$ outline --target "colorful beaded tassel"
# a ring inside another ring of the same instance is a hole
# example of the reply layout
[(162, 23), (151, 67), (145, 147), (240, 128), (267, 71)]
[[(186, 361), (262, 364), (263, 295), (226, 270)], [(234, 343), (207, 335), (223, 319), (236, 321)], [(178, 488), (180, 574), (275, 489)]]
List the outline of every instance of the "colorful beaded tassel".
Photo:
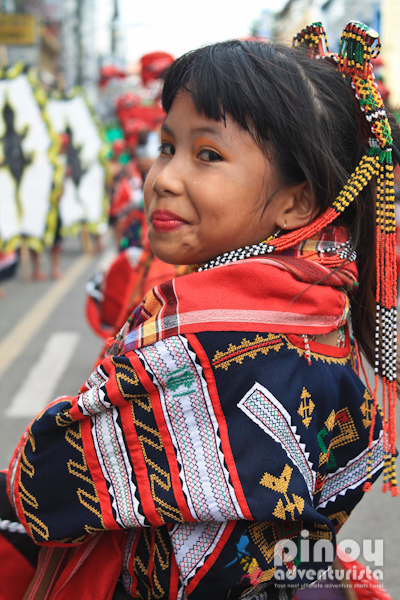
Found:
[[(376, 414), (379, 371), (382, 375), (385, 453), (384, 492), (388, 488), (397, 496), (398, 490), (394, 466), (396, 431), (395, 418), (397, 339), (397, 289), (395, 233), (395, 210), (393, 181), (392, 140), (391, 131), (384, 105), (376, 84), (370, 60), (377, 57), (380, 51), (379, 34), (360, 22), (349, 22), (343, 32), (338, 56), (329, 53), (325, 34), (321, 23), (313, 23), (293, 38), (294, 47), (304, 46), (311, 57), (322, 58), (328, 57), (335, 60), (344, 78), (349, 81), (370, 130), (369, 149), (330, 208), (307, 227), (291, 232), (276, 240), (268, 240), (269, 252), (284, 250), (311, 236), (336, 218), (376, 176), (377, 188), (376, 213), (376, 319), (374, 408), (370, 436), (371, 447)], [(371, 474), (369, 468), (364, 490), (369, 491)]]
[(315, 22), (308, 26), (307, 26), (293, 38), (293, 46), (298, 47), (303, 46), (308, 48), (307, 52), (312, 59), (317, 56), (321, 56), (329, 52), (327, 37), (321, 22)]

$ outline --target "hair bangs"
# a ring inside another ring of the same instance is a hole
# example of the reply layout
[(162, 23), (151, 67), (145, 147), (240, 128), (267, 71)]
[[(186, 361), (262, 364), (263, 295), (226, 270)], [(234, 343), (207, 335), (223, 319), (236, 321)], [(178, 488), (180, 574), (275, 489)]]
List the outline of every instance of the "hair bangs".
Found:
[[(238, 64), (241, 54), (237, 52), (241, 43), (237, 39), (216, 46), (210, 45), (187, 53), (173, 63), (165, 73), (161, 100), (164, 110), (168, 113), (177, 94), (186, 90), (191, 96), (198, 112), (208, 118), (216, 121), (225, 120), (227, 114), (242, 127), (253, 135), (251, 124), (251, 108), (250, 103), (243, 102), (243, 92), (238, 91), (243, 84), (243, 71)], [(251, 93), (246, 97), (251, 98)]]

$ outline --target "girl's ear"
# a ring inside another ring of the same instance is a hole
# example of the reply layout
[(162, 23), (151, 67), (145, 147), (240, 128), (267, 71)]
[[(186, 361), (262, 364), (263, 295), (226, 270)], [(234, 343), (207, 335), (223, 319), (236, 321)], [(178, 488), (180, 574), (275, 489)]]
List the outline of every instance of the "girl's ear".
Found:
[(283, 188), (278, 193), (279, 199), (276, 197), (277, 202), (275, 206), (277, 212), (275, 218), (277, 227), (286, 229), (286, 231), (300, 228), (311, 222), (317, 215), (317, 211), (308, 180), (297, 185)]

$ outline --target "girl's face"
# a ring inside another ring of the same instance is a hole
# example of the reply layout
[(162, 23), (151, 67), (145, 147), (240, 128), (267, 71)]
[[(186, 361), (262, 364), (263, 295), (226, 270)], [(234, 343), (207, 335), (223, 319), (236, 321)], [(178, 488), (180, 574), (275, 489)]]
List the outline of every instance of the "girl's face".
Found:
[(265, 208), (267, 201), (278, 188), (278, 181), (274, 169), (249, 134), (227, 115), (226, 122), (210, 120), (198, 113), (190, 96), (186, 91), (177, 95), (161, 131), (161, 152), (148, 174), (144, 188), (145, 212), (150, 243), (156, 256), (167, 263), (176, 264), (198, 264), (206, 262), (218, 255), (244, 246), (259, 243), (277, 230), (274, 205), (273, 199)]

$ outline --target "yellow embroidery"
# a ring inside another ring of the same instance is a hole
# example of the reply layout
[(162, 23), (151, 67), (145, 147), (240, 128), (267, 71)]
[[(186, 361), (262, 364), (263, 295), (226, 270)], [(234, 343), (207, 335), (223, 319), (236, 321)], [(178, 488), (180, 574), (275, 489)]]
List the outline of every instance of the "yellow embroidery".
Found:
[[(322, 354), (318, 354), (314, 352), (310, 353), (312, 358), (323, 362), (329, 364), (334, 363), (332, 364), (337, 364), (344, 365), (348, 362), (351, 357), (351, 350), (346, 357), (340, 358), (331, 356), (327, 356)], [(296, 350), (299, 356), (304, 356), (306, 352), (305, 347), (304, 349), (295, 345), (288, 340), (285, 336), (281, 336), (285, 339), (288, 349)]]
[[(170, 562), (170, 555), (168, 550), (161, 536), (158, 528), (155, 528), (155, 537), (158, 538), (158, 543), (155, 544), (155, 553), (157, 556), (159, 561), (158, 565), (159, 564), (162, 570), (166, 570), (169, 566)], [(162, 557), (161, 552), (161, 548), (164, 554), (164, 558)]]
[(36, 498), (26, 490), (25, 486), (24, 486), (21, 481), (19, 487), (20, 488), (20, 492), (21, 500), (25, 501), (28, 504), (32, 507), (36, 509), (39, 507), (38, 503)]
[(65, 408), (62, 413), (58, 413), (55, 418), (55, 419), (57, 426), (61, 427), (65, 427), (71, 425), (74, 421), (74, 420), (67, 411), (64, 412)]
[[(35, 532), (42, 537), (45, 542), (49, 539), (49, 532), (48, 528), (41, 520), (31, 513), (24, 511), (24, 514), (27, 520), (28, 527), (32, 537)], [(28, 523), (28, 516), (32, 521)], [(36, 522), (38, 525), (37, 527), (35, 524)]]
[(289, 485), (292, 472), (293, 468), (286, 464), (279, 478), (266, 472), (260, 482), (264, 486), (269, 488), (282, 494), (286, 493)]
[(228, 348), (225, 352), (219, 351), (216, 352), (212, 362), (213, 368), (220, 368), (227, 370), (232, 363), (242, 364), (245, 357), (248, 357), (254, 359), (259, 352), (260, 353), (267, 355), (270, 350), (278, 352), (283, 345), (282, 335), (269, 333), (265, 338), (258, 334), (257, 334), (254, 340), (250, 341), (243, 337), (241, 344), (237, 346), (233, 344), (229, 344)]
[(344, 445), (351, 442), (358, 440), (359, 438), (353, 419), (351, 416), (348, 408), (344, 408), (336, 413), (335, 422), (335, 427), (339, 427), (340, 433), (332, 438), (330, 445), (330, 450)]
[[(68, 544), (75, 543), (83, 543), (86, 539), (87, 541), (87, 536), (85, 533), (85, 535), (77, 537), (78, 538), (65, 538), (58, 540), (57, 541), (57, 542), (62, 543), (70, 543)], [(102, 530), (94, 530), (92, 531), (88, 531), (88, 533), (93, 533), (97, 531), (104, 531)], [(86, 525), (85, 528), (86, 530)]]
[(373, 401), (368, 391), (369, 390), (365, 390), (364, 396), (364, 401), (360, 408), (364, 418), (362, 420), (365, 428), (368, 429), (372, 423)]
[[(70, 474), (80, 478), (88, 484), (93, 487), (93, 494), (90, 494), (86, 491), (80, 488), (77, 489), (77, 495), (82, 505), (84, 506), (98, 517), (103, 528), (97, 529), (85, 524), (85, 530), (89, 533), (106, 529), (100, 510), (100, 503), (94, 483), (90, 476), (81, 441), (82, 440), (81, 423), (79, 423), (79, 431), (76, 431), (70, 427), (65, 431), (65, 438), (68, 443), (81, 454), (82, 460), (82, 464), (70, 459), (66, 465)], [(31, 479), (35, 475), (35, 470), (27, 458), (24, 447), (21, 457), (19, 480), (20, 502), (31, 534), (36, 533), (44, 541), (49, 540), (49, 529), (46, 524), (33, 514), (25, 509), (27, 504), (34, 509), (39, 509), (39, 505), (37, 500), (24, 486), (21, 479), (22, 472), (26, 473)], [(72, 420), (68, 414), (59, 415), (55, 418), (58, 425), (63, 427)], [(85, 535), (74, 539), (68, 538), (59, 541), (66, 543), (76, 543), (83, 542), (87, 536)], [(26, 443), (30, 443), (34, 452), (35, 450), (35, 440), (31, 429), (29, 429), (28, 438)]]
[[(260, 551), (267, 563), (272, 563), (275, 555), (280, 557), (282, 549), (280, 542), (280, 526), (276, 526), (273, 521), (251, 523), (248, 528), (251, 539)], [(244, 563), (244, 570), (248, 570), (250, 580), (253, 586), (264, 581), (268, 581), (273, 577), (276, 567), (262, 571), (261, 569), (257, 570), (257, 562), (252, 560), (250, 563), (250, 557), (246, 557), (240, 562)], [(333, 536), (328, 527), (329, 526), (316, 524), (316, 529), (309, 530), (309, 539), (314, 540), (325, 539), (332, 540)], [(287, 528), (284, 538), (297, 540), (300, 532), (304, 527), (303, 521), (297, 521), (294, 527), (290, 528), (290, 533)], [(284, 564), (289, 573), (293, 575), (297, 570), (292, 558)]]
[(104, 532), (104, 529), (100, 528), (96, 528), (91, 526), (85, 525), (84, 530), (85, 528), (86, 534), (79, 536), (75, 538), (70, 538), (70, 537), (57, 540), (57, 542), (62, 543), (67, 543), (71, 544), (73, 543), (80, 544), (86, 541), (87, 539), (87, 534), (91, 535), (92, 534), (100, 532)]
[[(28, 436), (31, 446), (33, 452), (37, 451), (36, 450), (36, 445), (33, 433), (32, 432), (32, 426), (30, 426), (28, 432)], [(25, 456), (25, 460), (27, 460), (26, 458)], [(24, 453), (25, 455), (25, 452)]]
[[(26, 511), (24, 504), (29, 504), (32, 508), (37, 509), (38, 507), (38, 503), (35, 497), (26, 490), (26, 489), (19, 478), (20, 500), (21, 504), (31, 535), (35, 532), (43, 538), (43, 540), (49, 540), (49, 530), (47, 526), (40, 519), (30, 512)], [(28, 517), (31, 521), (29, 523)]]
[(137, 374), (134, 368), (129, 365), (125, 364), (122, 365), (118, 363), (112, 357), (111, 361), (116, 368), (116, 378), (118, 387), (121, 394), (123, 398), (127, 400), (135, 398), (137, 396), (134, 394), (130, 394), (126, 393), (122, 386), (121, 382), (124, 381), (134, 386), (138, 386), (139, 380)]
[[(264, 582), (271, 580), (276, 570), (276, 567), (273, 567), (264, 571), (260, 567), (256, 559), (254, 557), (249, 563), (249, 558), (246, 559), (242, 559), (241, 562), (244, 571), (245, 570), (252, 586), (256, 586)], [(244, 566), (242, 563), (245, 563)]]
[(71, 428), (68, 428), (65, 434), (66, 441), (81, 454), (82, 463), (78, 463), (70, 458), (67, 464), (68, 472), (72, 475), (77, 477), (83, 480), (93, 488), (93, 494), (90, 494), (86, 491), (80, 488), (77, 488), (77, 495), (80, 502), (83, 506), (96, 515), (99, 519), (103, 528), (106, 529), (100, 509), (100, 502), (95, 485), (90, 475), (82, 443), (82, 436), (81, 423), (79, 423), (79, 432)]
[(21, 455), (20, 470), (18, 479), (20, 504), (27, 522), (28, 527), (33, 538), (33, 533), (35, 532), (44, 540), (49, 540), (49, 528), (37, 517), (26, 510), (26, 504), (35, 509), (39, 507), (37, 499), (26, 489), (22, 482), (21, 477), (23, 471), (31, 478), (34, 476), (35, 471), (33, 466), (28, 460), (25, 453), (26, 444), (29, 442), (32, 446), (32, 450), (35, 451), (35, 440), (30, 427), (27, 441)]
[(315, 403), (311, 400), (311, 396), (304, 386), (301, 396), (301, 401), (300, 406), (297, 412), (301, 417), (304, 425), (307, 429), (312, 419), (311, 415), (315, 407)]
[[(22, 471), (24, 471), (31, 479), (34, 475), (35, 471), (33, 466), (29, 461), (26, 456), (25, 451), (25, 446), (21, 456), (21, 460), (20, 467)], [(29, 435), (29, 440), (32, 446), (33, 450), (35, 452), (34, 439), (33, 435)]]
[(287, 492), (289, 485), (293, 468), (286, 464), (279, 478), (268, 473), (265, 473), (260, 482), (260, 484), (283, 495), (287, 504), (285, 506), (281, 498), (279, 500), (273, 512), (274, 516), (283, 520), (286, 520), (286, 511), (290, 514), (292, 520), (294, 520), (295, 511), (297, 510), (299, 514), (302, 514), (305, 504), (304, 499), (295, 494), (292, 494), (292, 501), (290, 501)]
[(336, 534), (340, 529), (347, 520), (349, 515), (346, 511), (339, 511), (339, 512), (329, 515), (328, 518), (332, 523), (334, 526)]
[[(348, 409), (349, 408), (343, 408), (335, 414), (333, 410), (325, 422), (325, 427), (317, 435), (318, 440), (320, 447), (322, 450), (319, 457), (319, 466), (327, 462), (329, 467), (333, 467), (336, 466), (336, 461), (332, 452), (332, 450), (336, 448), (359, 439), (359, 437), (352, 417)], [(339, 433), (332, 438), (328, 448), (326, 448), (324, 441), (325, 436), (337, 426), (339, 429)]]
[[(149, 413), (153, 410), (152, 409), (151, 403), (149, 395), (145, 394), (141, 394), (143, 395), (136, 395), (135, 398), (135, 403), (147, 412)], [(144, 398), (144, 400), (141, 399)]]
[[(259, 522), (251, 523), (249, 526), (249, 532), (253, 541), (262, 554), (267, 563), (271, 562), (274, 556), (277, 552), (276, 547), (277, 538), (276, 538), (274, 526), (272, 521)], [(268, 539), (264, 536), (265, 532), (270, 529)]]
[(325, 422), (326, 427), (328, 431), (332, 431), (335, 423), (335, 410), (334, 412), (333, 408), (330, 414)]
[(156, 429), (149, 426), (136, 417), (135, 410), (137, 404), (149, 413), (151, 410), (151, 399), (149, 395), (145, 394), (140, 394), (135, 397), (135, 403), (131, 404), (132, 417), (136, 428), (144, 459), (147, 466), (151, 489), (151, 493), (158, 513), (163, 523), (171, 519), (176, 522), (184, 522), (184, 519), (179, 509), (169, 504), (157, 495), (157, 486), (166, 491), (171, 491), (171, 479), (170, 474), (164, 470), (148, 456), (146, 447), (151, 447), (160, 451), (164, 451), (164, 446), (162, 441), (160, 432)]
[[(263, 556), (267, 564), (273, 562), (275, 555), (280, 557), (278, 531), (276, 524), (272, 521), (266, 521), (264, 522), (257, 522), (249, 524), (249, 533), (252, 540)], [(273, 576), (276, 570), (276, 566), (264, 571), (259, 569), (258, 573), (256, 564), (252, 560), (249, 564), (244, 565), (250, 574), (250, 580), (253, 586), (264, 581), (269, 581)], [(289, 563), (284, 563), (286, 568), (289, 569)], [(296, 528), (295, 537), (297, 537), (298, 533)], [(288, 534), (289, 539), (294, 535)], [(247, 563), (250, 562), (248, 557)]]
[[(253, 341), (243, 338), (241, 344), (236, 345), (230, 343), (226, 351), (217, 351), (212, 361), (212, 365), (215, 369), (220, 368), (227, 370), (232, 363), (242, 364), (245, 357), (254, 358), (260, 353), (267, 355), (271, 349), (278, 353), (285, 343), (288, 349), (296, 351), (299, 356), (304, 356), (306, 351), (304, 348), (297, 346), (290, 342), (285, 335), (269, 333), (263, 336), (257, 334)], [(315, 353), (311, 351), (311, 355), (314, 359), (324, 362), (345, 365), (351, 357), (351, 352), (346, 357), (340, 358)]]
[[(85, 525), (84, 530), (89, 534), (91, 534), (104, 531), (105, 530), (101, 528), (97, 528), (87, 525)], [(82, 539), (82, 542), (85, 538), (86, 540), (86, 536), (82, 536), (81, 538), (75, 538), (78, 539)]]
[[(133, 563), (133, 570), (138, 579), (140, 578), (146, 589), (146, 600), (160, 599), (165, 598), (165, 591), (161, 586), (157, 574), (158, 566), (164, 571), (170, 567), (170, 556), (168, 551), (157, 527), (153, 529), (147, 528), (142, 529), (140, 535), (144, 540), (149, 556), (149, 563), (147, 567), (136, 553)], [(139, 599), (144, 600), (138, 589), (135, 596)], [(154, 531), (154, 543), (152, 552), (152, 534)], [(139, 576), (141, 572), (145, 577)], [(165, 556), (162, 557), (161, 549)], [(150, 573), (150, 565), (153, 567)], [(158, 561), (154, 560), (158, 557)]]

